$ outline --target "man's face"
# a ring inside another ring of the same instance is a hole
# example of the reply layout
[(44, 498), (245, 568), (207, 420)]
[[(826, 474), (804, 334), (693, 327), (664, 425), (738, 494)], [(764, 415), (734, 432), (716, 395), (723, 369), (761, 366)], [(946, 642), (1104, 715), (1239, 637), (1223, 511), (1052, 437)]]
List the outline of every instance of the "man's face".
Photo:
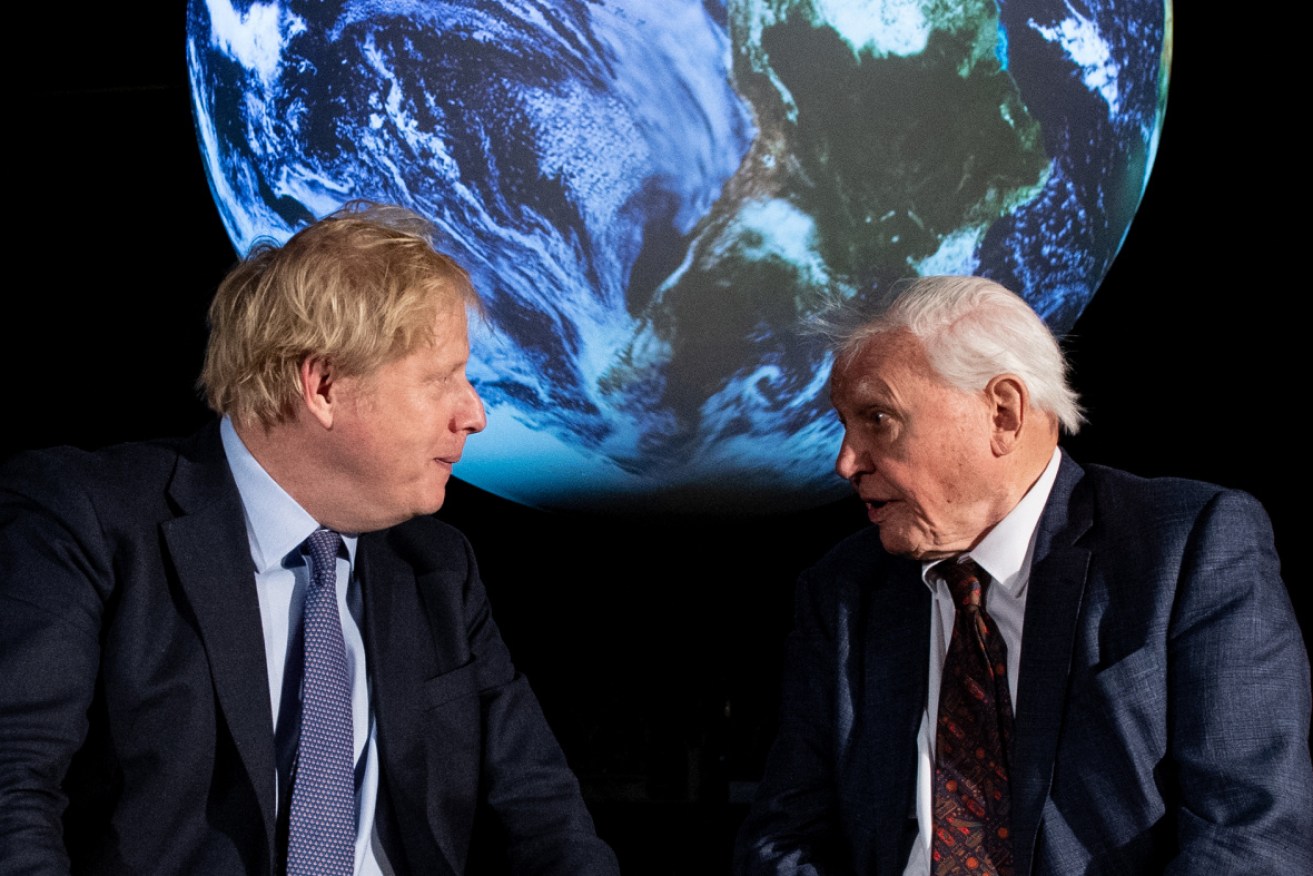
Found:
[(350, 487), (350, 494), (340, 497), (343, 517), (356, 521), (355, 530), (369, 531), (390, 526), (419, 515), (434, 513), (442, 506), (452, 467), (460, 458), (466, 438), (486, 426), (483, 404), (464, 373), (469, 354), (465, 306), (460, 301), (439, 306), (433, 330), (434, 344), (426, 344), (364, 376), (339, 378), (331, 436), (333, 464)]
[(879, 528), (881, 541), (889, 552), (922, 560), (948, 556), (968, 550), (1007, 513), (1009, 501), (991, 444), (993, 428), (991, 410), (984, 393), (970, 395), (946, 384), (932, 369), (920, 340), (904, 329), (875, 337), (844, 367), (836, 369), (831, 378), (831, 399), (846, 430), (835, 467), (867, 505), (869, 519)]

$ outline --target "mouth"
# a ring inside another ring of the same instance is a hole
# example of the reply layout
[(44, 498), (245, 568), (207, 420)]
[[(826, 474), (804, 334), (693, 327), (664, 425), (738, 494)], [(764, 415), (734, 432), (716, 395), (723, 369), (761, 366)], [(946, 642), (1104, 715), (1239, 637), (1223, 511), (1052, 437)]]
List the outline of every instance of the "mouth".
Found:
[(871, 499), (863, 499), (867, 509), (868, 519), (873, 523), (878, 525), (882, 516), (882, 511), (889, 506), (895, 501), (893, 500)]

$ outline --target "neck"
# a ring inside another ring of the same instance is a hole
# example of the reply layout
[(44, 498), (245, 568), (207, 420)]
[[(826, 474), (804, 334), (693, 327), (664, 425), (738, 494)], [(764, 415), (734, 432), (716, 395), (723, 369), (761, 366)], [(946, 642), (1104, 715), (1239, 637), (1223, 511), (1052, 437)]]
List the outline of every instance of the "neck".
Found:
[(322, 472), (318, 472), (310, 465), (306, 448), (314, 446), (309, 435), (305, 435), (306, 426), (295, 418), (270, 425), (233, 422), (234, 429), (246, 448), (265, 471), (287, 494), (321, 524), (336, 530), (342, 529), (324, 510), (332, 505), (326, 500), (327, 486)]
[(1057, 446), (1056, 440), (1038, 446), (1023, 460), (1019, 460), (1016, 481), (1020, 485), (1016, 497), (1016, 502), (1020, 501), (1039, 479), (1051, 461), (1053, 453)]
[(1047, 467), (1057, 446), (1057, 435), (1055, 430), (1051, 436), (1041, 436), (1045, 439), (1019, 443), (1004, 459), (1007, 465), (1001, 481), (1004, 485), (998, 493), (991, 524), (983, 530), (972, 544), (973, 548), (1001, 521), (1011, 513), (1038, 481)]

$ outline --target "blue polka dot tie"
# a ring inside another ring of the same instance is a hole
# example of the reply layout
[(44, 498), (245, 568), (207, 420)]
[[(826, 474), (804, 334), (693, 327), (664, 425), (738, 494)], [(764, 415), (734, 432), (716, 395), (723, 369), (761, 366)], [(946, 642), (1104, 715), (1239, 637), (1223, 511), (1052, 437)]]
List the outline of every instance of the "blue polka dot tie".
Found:
[(1013, 717), (1007, 674), (1006, 646), (996, 625), (982, 606), (990, 577), (972, 561), (947, 561), (939, 567), (952, 593), (957, 614), (943, 669), (938, 710), (934, 799), (933, 876), (1010, 876), (1014, 873), (1010, 828), (1009, 754)]
[(336, 592), (336, 566), (341, 537), (331, 530), (316, 530), (307, 541), (312, 573), (303, 612), (304, 666), (301, 727), (290, 801), (287, 876), (348, 876), (354, 871), (355, 820), (353, 721), (350, 679)]

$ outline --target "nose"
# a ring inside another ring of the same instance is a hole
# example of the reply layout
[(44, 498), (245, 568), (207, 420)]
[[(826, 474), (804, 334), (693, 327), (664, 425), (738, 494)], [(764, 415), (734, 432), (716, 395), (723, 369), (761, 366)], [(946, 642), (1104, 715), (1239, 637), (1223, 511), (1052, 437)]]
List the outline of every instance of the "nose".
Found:
[(466, 395), (461, 404), (457, 415), (456, 430), (471, 434), (478, 433), (486, 427), (486, 414), (484, 405), (478, 393), (473, 384), (465, 380)]
[(857, 476), (869, 469), (869, 459), (855, 447), (846, 430), (835, 463), (835, 471), (839, 476), (852, 483)]

